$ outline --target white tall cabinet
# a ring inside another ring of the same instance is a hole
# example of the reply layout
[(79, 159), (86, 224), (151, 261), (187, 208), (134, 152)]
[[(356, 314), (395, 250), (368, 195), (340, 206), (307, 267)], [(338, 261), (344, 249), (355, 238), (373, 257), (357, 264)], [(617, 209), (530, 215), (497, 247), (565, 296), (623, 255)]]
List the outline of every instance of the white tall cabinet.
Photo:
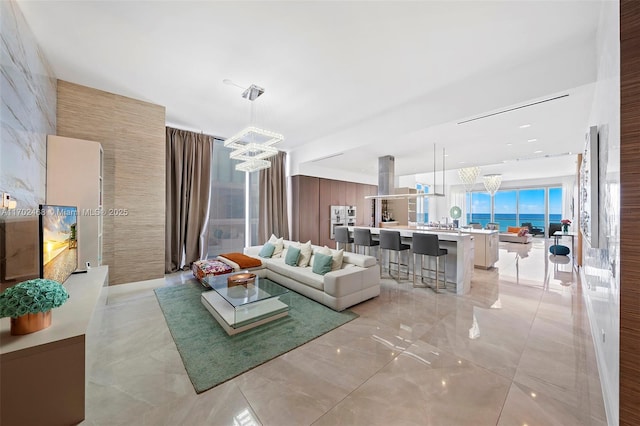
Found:
[(48, 135), (47, 140), (47, 169), (46, 204), (77, 206), (78, 210), (78, 269), (84, 269), (88, 261), (91, 266), (100, 266), (102, 262), (103, 180), (103, 151), (100, 143), (91, 141)]

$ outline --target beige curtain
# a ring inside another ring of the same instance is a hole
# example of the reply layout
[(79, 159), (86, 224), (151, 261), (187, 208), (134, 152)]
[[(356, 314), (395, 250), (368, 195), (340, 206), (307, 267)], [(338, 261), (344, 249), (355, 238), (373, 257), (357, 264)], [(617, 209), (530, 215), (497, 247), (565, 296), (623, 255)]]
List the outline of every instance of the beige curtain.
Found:
[(208, 227), (211, 181), (211, 167), (213, 148), (213, 137), (207, 135), (166, 127), (167, 156), (166, 163), (166, 217), (165, 272), (173, 272), (179, 270), (197, 260), (206, 259), (208, 246)]
[(286, 153), (281, 151), (276, 156), (271, 158), (271, 168), (260, 170), (259, 181), (259, 210), (258, 233), (259, 244), (266, 242), (272, 234), (289, 239), (287, 204), (286, 175)]

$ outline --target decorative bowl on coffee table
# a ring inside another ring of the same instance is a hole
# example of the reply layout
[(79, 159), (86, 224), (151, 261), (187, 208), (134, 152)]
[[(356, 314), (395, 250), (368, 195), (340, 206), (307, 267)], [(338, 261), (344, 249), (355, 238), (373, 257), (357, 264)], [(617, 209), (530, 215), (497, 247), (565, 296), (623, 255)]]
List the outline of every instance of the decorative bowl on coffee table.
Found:
[(239, 273), (230, 275), (227, 279), (227, 283), (228, 287), (232, 287), (240, 285), (246, 286), (249, 284), (255, 284), (256, 275), (252, 273)]

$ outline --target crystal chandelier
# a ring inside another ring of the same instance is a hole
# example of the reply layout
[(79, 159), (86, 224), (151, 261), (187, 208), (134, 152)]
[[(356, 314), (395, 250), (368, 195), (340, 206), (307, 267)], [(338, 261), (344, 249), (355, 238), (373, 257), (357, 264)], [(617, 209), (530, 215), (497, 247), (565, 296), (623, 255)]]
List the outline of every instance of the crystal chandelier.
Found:
[[(225, 140), (224, 146), (233, 150), (230, 154), (230, 158), (234, 160), (238, 160), (243, 161), (236, 165), (235, 169), (239, 171), (252, 172), (271, 167), (271, 162), (266, 159), (277, 155), (278, 149), (272, 146), (284, 139), (283, 135), (253, 126), (249, 126), (241, 131)], [(264, 93), (264, 89), (253, 84), (243, 92), (242, 96), (252, 102)], [(253, 103), (251, 110), (252, 122), (253, 120)]]
[(501, 184), (502, 178), (501, 174), (490, 174), (483, 177), (484, 181), (484, 185), (486, 189), (490, 196), (494, 196), (498, 190)]
[[(480, 171), (480, 167), (468, 167), (466, 168), (458, 169), (458, 174), (460, 179), (464, 185), (465, 191), (469, 196), (475, 184)], [(473, 222), (473, 215), (471, 206), (472, 204), (470, 202), (468, 208), (469, 222)], [(465, 208), (467, 203), (467, 196), (465, 196)]]
[(465, 188), (465, 192), (471, 192), (475, 184), (480, 171), (480, 167), (470, 167), (466, 168), (458, 169), (458, 174), (460, 179), (463, 183)]

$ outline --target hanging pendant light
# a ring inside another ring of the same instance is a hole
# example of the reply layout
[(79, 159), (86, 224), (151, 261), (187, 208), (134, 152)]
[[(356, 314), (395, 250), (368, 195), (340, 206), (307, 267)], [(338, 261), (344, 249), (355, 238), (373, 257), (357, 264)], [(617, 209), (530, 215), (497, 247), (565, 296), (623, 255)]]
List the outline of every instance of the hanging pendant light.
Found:
[(480, 171), (480, 167), (469, 167), (463, 168), (458, 170), (458, 174), (460, 179), (463, 183), (465, 188), (465, 192), (471, 192), (477, 180)]
[[(477, 178), (480, 172), (480, 167), (468, 167), (466, 168), (458, 169), (458, 175), (461, 181), (463, 182), (466, 194), (470, 194), (477, 180)], [(465, 196), (465, 208), (467, 208), (469, 216), (469, 222), (473, 222), (473, 215), (471, 205), (466, 206), (467, 202), (467, 196)]]
[(489, 194), (493, 197), (500, 187), (502, 179), (502, 175), (498, 174), (491, 174), (483, 176), (484, 184), (485, 188)]
[[(272, 165), (267, 159), (278, 154), (278, 149), (271, 146), (284, 140), (284, 135), (256, 127), (251, 125), (225, 140), (224, 146), (233, 150), (230, 154), (231, 159), (243, 161), (236, 165), (235, 169), (239, 171), (252, 172), (268, 168)], [(252, 102), (264, 93), (264, 89), (254, 84), (253, 84), (243, 92), (242, 97)], [(254, 108), (252, 103), (251, 112), (251, 120), (253, 122)]]

